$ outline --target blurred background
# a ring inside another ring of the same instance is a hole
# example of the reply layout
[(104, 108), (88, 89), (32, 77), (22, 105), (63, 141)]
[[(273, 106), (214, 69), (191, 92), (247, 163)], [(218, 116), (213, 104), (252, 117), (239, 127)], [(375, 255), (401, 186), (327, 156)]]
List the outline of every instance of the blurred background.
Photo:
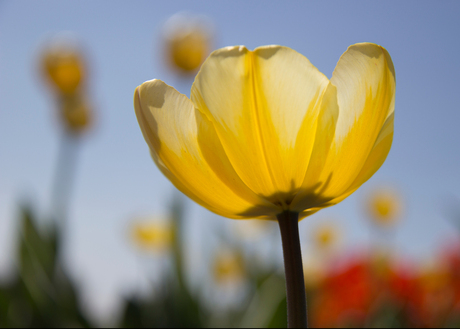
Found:
[(272, 43), (287, 46), (303, 54), (329, 78), (341, 54), (353, 43), (372, 42), (386, 47), (394, 62), (397, 83), (395, 132), (392, 149), (382, 168), (362, 187), (342, 203), (305, 219), (300, 224), (311, 326), (460, 327), (460, 141), (459, 60), (460, 3), (453, 1), (358, 2), (166, 1), (0, 1), (0, 326), (143, 326), (284, 326), (286, 322), (281, 242), (276, 226), (273, 222), (233, 221), (213, 214), (185, 198), (164, 178), (152, 161), (133, 112), (133, 89), (148, 79), (159, 78), (187, 95), (202, 60), (214, 49), (232, 45), (244, 45), (251, 49)]

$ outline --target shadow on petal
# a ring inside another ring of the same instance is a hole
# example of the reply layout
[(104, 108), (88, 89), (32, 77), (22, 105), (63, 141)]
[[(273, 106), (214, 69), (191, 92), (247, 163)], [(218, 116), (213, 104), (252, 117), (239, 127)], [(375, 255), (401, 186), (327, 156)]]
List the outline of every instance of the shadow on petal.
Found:
[[(307, 191), (302, 192), (305, 196), (299, 203), (298, 201), (295, 209), (290, 206), (300, 189), (294, 190), (287, 192), (278, 192), (268, 196), (262, 196), (267, 200), (271, 201), (275, 205), (279, 207), (280, 214), (284, 210), (289, 210), (297, 212), (300, 214), (299, 219), (300, 220), (324, 208), (331, 206), (336, 203), (330, 203), (334, 198), (334, 196), (325, 196), (324, 193), (331, 181), (332, 177), (332, 172), (325, 182), (319, 182), (317, 183)], [(251, 214), (256, 212), (258, 208), (254, 207), (255, 208), (250, 208), (243, 212), (238, 214), (239, 215), (245, 217), (251, 216)], [(275, 217), (266, 217), (269, 219), (275, 220)], [(292, 180), (291, 184), (294, 188), (294, 183)]]

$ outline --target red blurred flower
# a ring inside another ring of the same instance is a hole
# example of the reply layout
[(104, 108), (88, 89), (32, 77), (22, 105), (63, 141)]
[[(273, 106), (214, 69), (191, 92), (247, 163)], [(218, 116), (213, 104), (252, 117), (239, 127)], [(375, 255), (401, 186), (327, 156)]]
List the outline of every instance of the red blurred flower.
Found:
[(341, 325), (348, 325), (359, 326), (363, 325), (370, 308), (374, 292), (372, 278), (370, 274), (368, 264), (364, 261), (359, 259), (351, 262), (344, 267), (333, 269), (319, 287), (314, 296), (313, 302), (311, 306), (310, 320), (313, 327), (333, 327)]

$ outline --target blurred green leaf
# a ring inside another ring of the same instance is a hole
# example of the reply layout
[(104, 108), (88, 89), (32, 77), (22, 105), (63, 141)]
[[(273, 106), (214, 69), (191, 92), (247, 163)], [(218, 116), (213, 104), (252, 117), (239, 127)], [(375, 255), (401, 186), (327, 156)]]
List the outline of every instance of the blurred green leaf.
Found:
[(188, 327), (205, 327), (204, 316), (205, 311), (200, 300), (191, 293), (185, 279), (186, 275), (183, 266), (183, 242), (184, 208), (182, 195), (175, 195), (170, 210), (174, 229), (172, 251), (173, 272), (163, 279), (162, 285), (152, 293), (150, 299), (142, 300), (132, 297), (127, 300), (121, 323), (121, 327), (125, 328), (138, 327), (146, 328), (167, 327), (179, 328)]
[(190, 294), (189, 290), (179, 283), (175, 275), (166, 277), (161, 287), (155, 289), (148, 299), (139, 299), (132, 297), (127, 300), (120, 327), (125, 328), (130, 328), (134, 327), (147, 328), (169, 327), (174, 328), (193, 327), (204, 327), (206, 318), (204, 308), (198, 299)]
[(21, 209), (21, 226), (18, 253), (19, 259), (16, 277), (7, 284), (0, 288), (0, 327), (90, 327), (90, 324), (81, 311), (76, 290), (72, 281), (67, 275), (58, 258), (60, 247), (60, 234), (53, 226), (47, 232), (41, 232), (37, 227), (37, 221), (30, 207), (24, 205)]
[(57, 253), (57, 233), (54, 228), (51, 228), (47, 234), (40, 233), (37, 228), (35, 223), (37, 222), (30, 207), (23, 207), (21, 210), (21, 237), (19, 250), (20, 256), (20, 271), (23, 276), (27, 276), (31, 274), (40, 276), (44, 280), (49, 280), (52, 276), (56, 267)]
[(287, 324), (287, 305), (286, 298), (284, 298), (278, 305), (269, 322), (267, 327), (270, 328), (285, 328)]

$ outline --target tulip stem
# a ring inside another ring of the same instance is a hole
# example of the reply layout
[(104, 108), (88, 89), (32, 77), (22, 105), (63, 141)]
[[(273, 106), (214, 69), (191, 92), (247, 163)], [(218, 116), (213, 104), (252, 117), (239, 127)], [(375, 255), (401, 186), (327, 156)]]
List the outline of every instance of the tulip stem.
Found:
[(298, 213), (292, 212), (286, 210), (277, 216), (278, 221), (281, 233), (285, 269), (288, 324), (288, 328), (307, 328), (307, 307), (305, 286), (300, 243), (298, 225)]
[(51, 210), (54, 223), (60, 231), (61, 235), (66, 233), (66, 228), (69, 204), (76, 171), (76, 165), (78, 146), (78, 141), (75, 136), (64, 134), (61, 138), (56, 168), (52, 193), (52, 205)]

